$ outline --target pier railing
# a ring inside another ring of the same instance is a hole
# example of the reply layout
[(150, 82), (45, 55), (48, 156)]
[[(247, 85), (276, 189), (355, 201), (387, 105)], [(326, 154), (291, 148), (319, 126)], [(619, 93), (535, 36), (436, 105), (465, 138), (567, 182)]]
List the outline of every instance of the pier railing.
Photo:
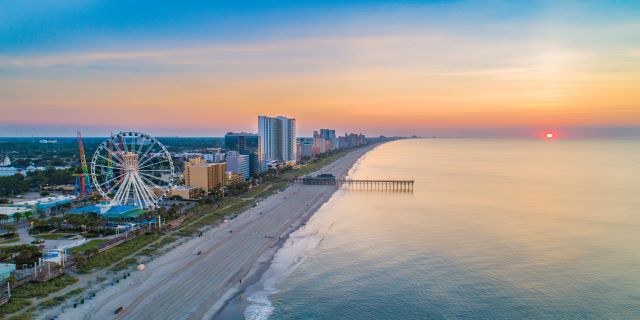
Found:
[(295, 183), (299, 183), (307, 185), (334, 185), (340, 188), (355, 190), (388, 191), (407, 192), (413, 192), (414, 180), (398, 180), (390, 179), (386, 180), (358, 179), (345, 179), (323, 178), (300, 178), (295, 180)]
[(390, 191), (411, 192), (413, 191), (414, 184), (414, 180), (380, 180), (358, 179), (336, 179), (336, 185), (341, 188), (360, 190)]

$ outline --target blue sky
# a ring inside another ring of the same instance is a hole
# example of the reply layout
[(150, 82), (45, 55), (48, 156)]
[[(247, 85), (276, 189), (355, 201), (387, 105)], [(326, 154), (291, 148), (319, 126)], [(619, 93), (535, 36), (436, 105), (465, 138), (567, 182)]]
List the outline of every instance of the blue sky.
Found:
[[(97, 135), (124, 127), (162, 134), (208, 135), (233, 130), (254, 130), (257, 112), (297, 116), (305, 134), (322, 125), (346, 130), (349, 126), (373, 134), (454, 134), (458, 132), (512, 132), (513, 126), (533, 131), (551, 127), (576, 128), (603, 127), (626, 128), (639, 126), (640, 114), (634, 83), (638, 78), (640, 50), (640, 1), (413, 1), (258, 1), (254, 2), (190, 1), (0, 1), (0, 110), (7, 116), (0, 120), (0, 135), (72, 135), (77, 126)], [(212, 118), (209, 122), (174, 114), (175, 110), (186, 110)], [(123, 110), (132, 111), (126, 120), (111, 115)], [(86, 114), (87, 121), (77, 121), (77, 114)], [(361, 119), (351, 125), (344, 118)], [(593, 95), (597, 88), (602, 88), (601, 95)], [(42, 119), (33, 119), (33, 114), (42, 114)]]

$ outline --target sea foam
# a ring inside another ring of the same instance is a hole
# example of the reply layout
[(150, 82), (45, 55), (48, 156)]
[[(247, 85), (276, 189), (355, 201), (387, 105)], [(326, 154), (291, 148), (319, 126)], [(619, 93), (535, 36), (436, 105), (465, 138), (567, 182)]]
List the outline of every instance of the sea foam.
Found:
[(339, 197), (341, 193), (339, 192), (333, 196), (329, 202), (325, 203), (307, 223), (291, 234), (283, 246), (277, 251), (269, 268), (262, 276), (260, 282), (262, 288), (257, 291), (252, 293), (247, 299), (248, 305), (244, 312), (245, 319), (252, 320), (261, 320), (266, 319), (272, 314), (275, 309), (269, 297), (274, 294), (278, 294), (277, 284), (280, 283), (300, 266), (313, 252), (322, 242), (335, 222), (331, 220), (333, 218), (325, 217), (322, 212), (330, 212), (333, 205), (334, 197)]

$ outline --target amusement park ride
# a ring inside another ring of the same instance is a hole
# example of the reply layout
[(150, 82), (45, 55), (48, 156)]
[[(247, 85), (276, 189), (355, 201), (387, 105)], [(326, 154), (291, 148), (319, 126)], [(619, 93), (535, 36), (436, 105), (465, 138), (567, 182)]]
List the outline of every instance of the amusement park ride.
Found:
[(158, 203), (166, 194), (172, 186), (175, 175), (173, 163), (170, 153), (158, 140), (146, 134), (135, 132), (120, 132), (98, 145), (91, 162), (90, 175), (92, 179), (94, 189), (99, 193), (102, 198), (107, 199), (114, 205), (126, 205), (144, 208), (156, 207)]
[(77, 130), (78, 144), (80, 153), (81, 167), (82, 173), (73, 175), (76, 176), (76, 192), (79, 197), (86, 197), (92, 193), (91, 182), (86, 161), (85, 153), (83, 143), (81, 132)]
[(111, 205), (119, 205), (136, 206), (142, 208), (154, 208), (172, 186), (175, 175), (173, 163), (170, 153), (158, 140), (146, 134), (135, 132), (120, 132), (99, 144), (93, 156), (90, 166), (90, 173), (87, 164), (80, 132), (78, 132), (78, 140), (80, 153), (82, 173), (76, 175), (76, 186), (80, 197), (91, 196), (93, 191), (104, 200), (109, 201)]

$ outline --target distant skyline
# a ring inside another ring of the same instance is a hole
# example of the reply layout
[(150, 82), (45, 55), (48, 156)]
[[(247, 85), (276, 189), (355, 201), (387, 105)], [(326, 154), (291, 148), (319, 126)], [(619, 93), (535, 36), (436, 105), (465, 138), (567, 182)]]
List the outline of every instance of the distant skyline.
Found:
[(313, 130), (330, 127), (340, 132), (363, 132), (369, 136), (388, 135), (529, 137), (545, 130), (557, 130), (561, 137), (619, 137), (640, 136), (640, 1), (528, 1), (524, 2), (448, 1), (408, 1), (389, 3), (380, 1), (302, 2), (295, 1), (222, 3), (207, 1), (182, 2), (131, 1), (7, 1), (0, 3), (0, 136), (73, 136), (78, 129), (86, 136), (104, 136), (122, 130), (136, 130), (159, 136), (221, 136), (228, 131), (257, 132), (257, 115), (296, 117), (299, 135), (310, 135)]

